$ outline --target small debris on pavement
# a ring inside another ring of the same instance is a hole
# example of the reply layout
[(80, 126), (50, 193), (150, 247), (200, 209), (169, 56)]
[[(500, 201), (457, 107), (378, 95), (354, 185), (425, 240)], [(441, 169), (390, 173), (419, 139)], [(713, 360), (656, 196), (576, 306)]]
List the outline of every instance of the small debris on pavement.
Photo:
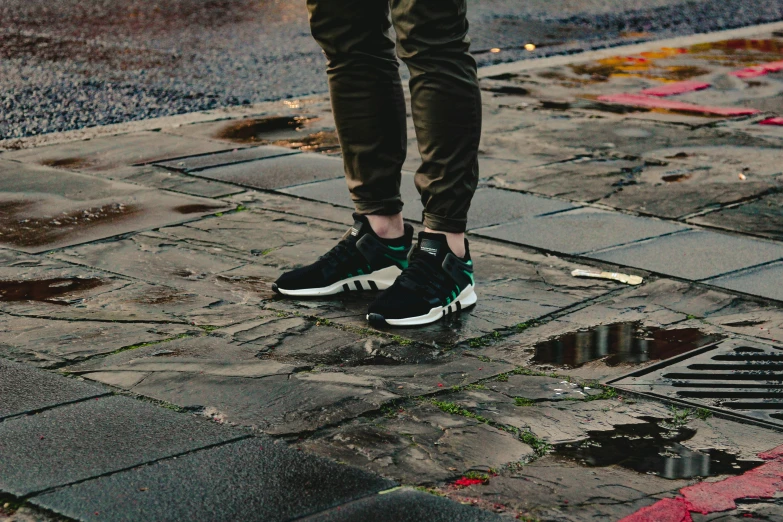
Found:
[(631, 285), (638, 285), (643, 283), (643, 277), (617, 273), (591, 271), (578, 269), (573, 271), (571, 275), (574, 277), (589, 278), (596, 278), (613, 280)]
[(745, 174), (741, 173), (739, 173), (738, 176), (740, 180), (744, 181), (748, 178), (747, 177)]

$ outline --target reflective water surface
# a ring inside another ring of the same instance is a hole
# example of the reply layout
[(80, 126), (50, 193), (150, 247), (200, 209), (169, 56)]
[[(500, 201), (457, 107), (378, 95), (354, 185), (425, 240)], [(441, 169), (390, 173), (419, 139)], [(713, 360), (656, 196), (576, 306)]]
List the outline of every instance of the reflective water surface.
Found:
[(602, 359), (607, 366), (616, 366), (622, 364), (637, 364), (667, 359), (720, 340), (720, 335), (706, 334), (695, 328), (671, 329), (664, 329), (653, 327), (643, 327), (640, 322), (624, 322), (608, 325), (601, 325), (586, 330), (570, 333), (541, 343), (536, 345), (533, 363), (572, 367), (579, 367), (591, 361)]

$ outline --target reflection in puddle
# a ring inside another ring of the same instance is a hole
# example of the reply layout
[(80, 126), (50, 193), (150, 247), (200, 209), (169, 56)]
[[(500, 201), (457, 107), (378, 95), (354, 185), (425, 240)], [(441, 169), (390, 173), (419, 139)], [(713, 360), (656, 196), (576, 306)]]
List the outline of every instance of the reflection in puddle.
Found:
[(688, 428), (663, 426), (651, 422), (647, 424), (621, 425), (615, 427), (615, 431), (601, 432), (591, 432), (590, 440), (557, 446), (554, 450), (555, 454), (590, 467), (600, 467), (616, 465), (642, 473), (654, 474), (669, 479), (683, 479), (724, 475), (737, 475), (758, 466), (760, 462), (738, 460), (735, 456), (723, 451), (713, 449), (695, 452), (679, 443), (691, 439), (697, 431)]
[(297, 135), (311, 123), (316, 121), (320, 118), (304, 116), (277, 116), (257, 119), (248, 119), (235, 122), (221, 129), (215, 136), (215, 138), (228, 140), (238, 143), (251, 143), (257, 145), (275, 145), (309, 152), (332, 153), (341, 152), (337, 133), (333, 130), (324, 130), (309, 134)]
[(99, 225), (119, 222), (137, 214), (141, 210), (135, 205), (117, 203), (66, 212), (55, 216), (33, 217), (26, 217), (38, 206), (43, 206), (40, 202), (25, 200), (14, 200), (10, 201), (0, 201), (0, 243), (21, 247), (38, 247), (52, 244), (76, 233), (81, 230)]
[(0, 301), (35, 301), (68, 306), (68, 302), (54, 299), (64, 295), (95, 288), (103, 284), (102, 280), (95, 278), (55, 278), (43, 280), (13, 281), (0, 281)]
[(221, 129), (215, 136), (215, 138), (228, 140), (240, 143), (256, 143), (265, 141), (264, 136), (272, 133), (284, 131), (298, 131), (305, 127), (308, 123), (315, 119), (304, 116), (277, 116), (254, 119), (245, 119), (234, 122)]
[(668, 359), (719, 340), (721, 336), (705, 334), (694, 328), (675, 329), (669, 330), (653, 327), (643, 327), (640, 322), (627, 322), (608, 325), (601, 325), (587, 330), (570, 333), (535, 345), (534, 363), (573, 367), (578, 367), (595, 360), (604, 359), (604, 363), (609, 366), (644, 363), (650, 361)]
[(291, 148), (308, 152), (331, 153), (339, 153), (341, 150), (339, 140), (336, 131), (322, 131), (292, 139), (274, 141), (268, 142), (269, 144)]

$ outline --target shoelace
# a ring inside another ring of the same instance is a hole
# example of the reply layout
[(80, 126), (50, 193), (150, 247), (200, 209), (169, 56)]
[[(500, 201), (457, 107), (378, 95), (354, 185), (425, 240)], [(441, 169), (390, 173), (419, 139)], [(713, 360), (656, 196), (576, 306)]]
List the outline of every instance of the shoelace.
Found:
[(404, 286), (412, 286), (416, 288), (423, 288), (433, 295), (437, 294), (437, 291), (445, 280), (445, 276), (441, 270), (427, 257), (431, 254), (422, 254), (417, 246), (412, 255), (407, 270), (406, 268), (398, 279), (401, 284), (410, 283)]
[(342, 240), (330, 250), (319, 258), (320, 260), (328, 262), (332, 264), (340, 264), (344, 262), (345, 258), (350, 256), (352, 247), (354, 247), (355, 243), (350, 237)]

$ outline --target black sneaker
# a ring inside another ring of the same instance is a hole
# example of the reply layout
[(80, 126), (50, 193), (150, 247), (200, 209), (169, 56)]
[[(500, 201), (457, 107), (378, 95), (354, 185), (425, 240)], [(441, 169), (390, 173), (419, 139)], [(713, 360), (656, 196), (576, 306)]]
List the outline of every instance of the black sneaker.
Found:
[(412, 245), (413, 229), (410, 225), (405, 225), (405, 235), (398, 240), (384, 240), (376, 236), (365, 216), (354, 215), (356, 222), (337, 245), (311, 265), (285, 273), (272, 285), (273, 290), (281, 294), (291, 296), (326, 296), (354, 290), (382, 290), (390, 287), (408, 264), (407, 255)]
[(445, 234), (420, 232), (418, 244), (410, 251), (408, 266), (389, 289), (385, 291), (370, 305), (367, 318), (373, 324), (400, 326), (410, 326), (427, 324), (475, 304), (477, 300), (472, 263), (466, 239), (466, 255), (463, 260), (453, 254), (448, 246)]

